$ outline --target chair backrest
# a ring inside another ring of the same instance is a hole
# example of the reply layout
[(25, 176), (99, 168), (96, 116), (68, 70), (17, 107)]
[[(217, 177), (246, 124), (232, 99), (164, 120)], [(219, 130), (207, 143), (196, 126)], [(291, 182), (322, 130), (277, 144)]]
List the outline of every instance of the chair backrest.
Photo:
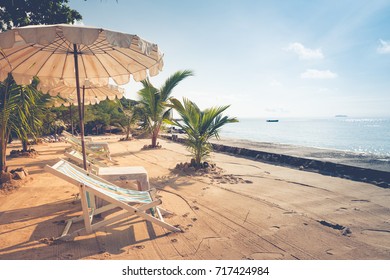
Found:
[[(80, 138), (64, 130), (63, 132), (62, 130), (62, 135), (65, 137), (74, 138), (80, 140)], [(88, 136), (86, 136), (85, 135), (84, 140), (89, 142), (93, 142), (92, 137)]]
[(82, 184), (99, 191), (116, 199), (120, 201), (130, 202), (135, 203), (148, 203), (152, 201), (151, 197), (149, 192), (132, 190), (121, 188), (112, 183), (105, 180), (78, 167), (70, 163), (65, 160), (61, 160), (51, 167), (46, 164), (45, 169), (51, 173), (73, 184), (78, 186)]
[[(101, 161), (103, 160), (100, 160), (93, 158), (89, 156), (86, 156), (87, 165), (93, 170), (96, 171), (98, 171), (99, 167), (108, 167), (109, 165)], [(66, 156), (73, 161), (79, 164), (83, 164), (83, 156), (81, 152), (77, 150), (72, 150), (70, 151), (65, 153), (65, 157)]]
[[(98, 142), (86, 141), (85, 143), (85, 147), (86, 151), (88, 154), (92, 154), (102, 158), (105, 158), (109, 160), (111, 159), (108, 143), (102, 142)], [(81, 139), (78, 138), (65, 131), (61, 132), (65, 138), (65, 141), (73, 146), (73, 148), (77, 150), (81, 150), (82, 142), (81, 144)]]

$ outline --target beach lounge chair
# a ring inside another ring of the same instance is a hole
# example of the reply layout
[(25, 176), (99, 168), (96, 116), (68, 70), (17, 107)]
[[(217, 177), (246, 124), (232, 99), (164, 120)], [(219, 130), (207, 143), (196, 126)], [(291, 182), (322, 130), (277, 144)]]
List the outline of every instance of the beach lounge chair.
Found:
[[(92, 172), (96, 175), (110, 182), (114, 181), (125, 180), (134, 180), (137, 182), (138, 190), (142, 190), (144, 191), (149, 190), (149, 183), (148, 174), (144, 167), (140, 166), (127, 166), (123, 167), (115, 166), (108, 166), (101, 162), (95, 159), (87, 157), (87, 162), (88, 170)], [(73, 150), (72, 151), (66, 152), (65, 155), (74, 162), (79, 164), (83, 164), (83, 159), (82, 155), (79, 151)]]
[[(64, 231), (57, 239), (66, 240), (71, 240), (80, 235), (89, 234), (103, 226), (105, 226), (126, 218), (137, 216), (161, 226), (166, 229), (175, 232), (181, 231), (180, 229), (169, 224), (164, 221), (161, 213), (162, 209), (157, 206), (163, 202), (159, 199), (153, 199), (151, 191), (139, 191), (124, 189), (119, 187), (64, 160), (61, 160), (52, 166), (46, 165), (45, 170), (79, 187), (82, 207), (82, 216), (74, 218), (67, 221)], [(115, 215), (97, 222), (93, 223), (94, 216), (119, 208), (119, 212)], [(72, 224), (79, 221), (84, 221), (84, 227), (73, 232), (69, 233)], [(106, 201), (110, 204), (97, 208), (93, 200), (95, 196)]]
[[(85, 142), (85, 146), (86, 152), (89, 156), (97, 158), (106, 159), (112, 161), (109, 148), (108, 143), (104, 142), (94, 142), (90, 140), (86, 140)], [(72, 148), (76, 150), (81, 151), (82, 147), (81, 143), (81, 139), (78, 138), (63, 130), (62, 134), (64, 137), (66, 142), (72, 145)]]

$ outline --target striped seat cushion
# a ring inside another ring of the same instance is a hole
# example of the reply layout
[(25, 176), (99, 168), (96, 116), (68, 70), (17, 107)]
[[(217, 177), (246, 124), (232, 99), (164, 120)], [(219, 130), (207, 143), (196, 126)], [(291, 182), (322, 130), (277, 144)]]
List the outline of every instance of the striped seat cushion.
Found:
[(123, 202), (140, 203), (150, 203), (152, 200), (150, 196), (149, 192), (132, 190), (121, 188), (115, 185), (105, 181), (101, 181), (94, 178), (90, 177), (88, 173), (79, 170), (66, 161), (63, 160), (57, 164), (56, 163), (55, 169), (60, 172), (67, 176), (76, 180), (80, 183), (93, 188), (97, 189), (101, 192), (115, 199)]

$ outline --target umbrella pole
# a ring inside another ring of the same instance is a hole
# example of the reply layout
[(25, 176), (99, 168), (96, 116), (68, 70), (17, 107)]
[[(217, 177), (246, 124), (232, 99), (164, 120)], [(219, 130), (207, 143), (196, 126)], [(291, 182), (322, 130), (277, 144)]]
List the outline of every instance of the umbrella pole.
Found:
[(75, 67), (76, 85), (77, 92), (78, 106), (80, 125), (81, 140), (83, 159), (83, 166), (85, 170), (87, 170), (86, 155), (85, 145), (84, 134), (84, 124), (82, 108), (81, 99), (80, 88), (79, 77), (78, 60), (77, 45), (73, 43), (74, 52), (73, 50)]
[(69, 109), (70, 107), (70, 114), (71, 128), (71, 133), (73, 137), (74, 134), (73, 119), (72, 116), (72, 105), (71, 103)]
[(83, 119), (84, 121), (85, 111), (85, 85), (83, 85), (82, 101), (82, 109)]

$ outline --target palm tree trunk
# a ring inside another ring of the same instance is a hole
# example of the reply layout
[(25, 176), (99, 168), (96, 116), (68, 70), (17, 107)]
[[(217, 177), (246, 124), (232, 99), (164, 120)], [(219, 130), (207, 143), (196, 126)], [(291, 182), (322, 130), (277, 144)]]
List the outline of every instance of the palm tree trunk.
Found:
[(129, 140), (130, 136), (130, 126), (129, 126), (127, 127), (126, 128), (126, 136), (125, 140)]
[(3, 99), (2, 118), (2, 122), (0, 128), (0, 150), (1, 148), (0, 155), (0, 172), (5, 171), (6, 171), (6, 150), (8, 138), (6, 137), (8, 136), (6, 132), (7, 124), (7, 116), (5, 111), (6, 107), (7, 99), (6, 93), (8, 90), (7, 88), (3, 93), (2, 95)]
[(23, 139), (22, 142), (22, 150), (23, 152), (27, 152), (28, 148), (28, 140)]
[(153, 148), (157, 146), (157, 140), (160, 128), (160, 126), (158, 126), (153, 130), (152, 135), (152, 146)]
[(152, 139), (152, 147), (156, 147), (157, 143), (157, 135), (154, 133), (153, 132)]
[(196, 168), (200, 167), (202, 158), (202, 147), (199, 145), (197, 145), (197, 148), (195, 152), (195, 158)]
[(6, 138), (5, 128), (3, 127), (1, 127), (1, 131), (0, 150), (1, 148), (0, 155), (0, 171), (6, 171), (6, 155), (7, 141), (5, 140)]

